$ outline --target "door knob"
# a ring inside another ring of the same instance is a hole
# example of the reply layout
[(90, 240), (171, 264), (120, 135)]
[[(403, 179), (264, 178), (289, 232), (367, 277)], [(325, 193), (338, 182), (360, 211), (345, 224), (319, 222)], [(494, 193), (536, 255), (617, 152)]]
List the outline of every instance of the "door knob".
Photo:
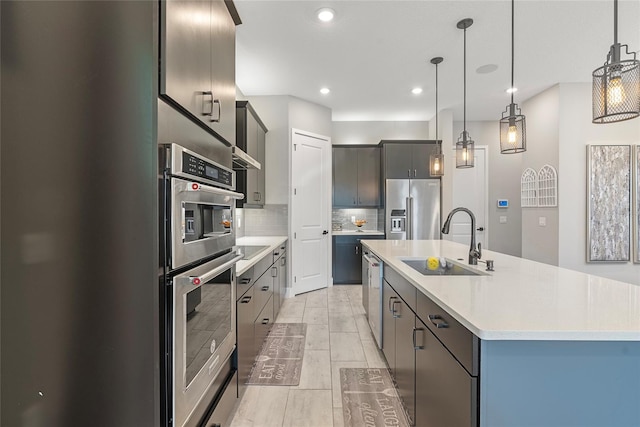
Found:
[(328, 234), (328, 232), (329, 231), (325, 230), (321, 233), (324, 235)]

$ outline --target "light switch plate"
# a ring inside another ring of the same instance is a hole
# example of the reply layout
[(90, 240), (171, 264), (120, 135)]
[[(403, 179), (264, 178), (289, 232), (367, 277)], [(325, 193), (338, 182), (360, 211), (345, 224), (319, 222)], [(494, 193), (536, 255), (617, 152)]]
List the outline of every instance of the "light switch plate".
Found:
[(542, 227), (546, 226), (546, 217), (539, 217), (539, 226), (543, 226)]
[(507, 216), (500, 216), (499, 219), (499, 223), (503, 224), (507, 223)]

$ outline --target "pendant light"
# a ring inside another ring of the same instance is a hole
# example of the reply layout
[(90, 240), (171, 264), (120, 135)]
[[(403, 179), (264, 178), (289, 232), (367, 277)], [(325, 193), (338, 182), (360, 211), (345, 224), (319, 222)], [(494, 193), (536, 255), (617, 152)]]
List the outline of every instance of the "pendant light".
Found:
[[(605, 64), (593, 72), (592, 101), (593, 123), (600, 124), (617, 122), (637, 118), (640, 114), (640, 63), (636, 58), (636, 52), (629, 52), (629, 46), (618, 44), (618, 0), (614, 0), (614, 42), (609, 51)], [(625, 48), (626, 55), (631, 57), (629, 59), (621, 60), (621, 47)]]
[(466, 129), (466, 31), (473, 23), (473, 21), (470, 17), (457, 22), (457, 29), (464, 29), (464, 84), (463, 113), (463, 130), (456, 144), (456, 168), (467, 168), (474, 167), (474, 141), (470, 139), (469, 135)]
[(511, 3), (511, 98), (511, 102), (503, 113), (500, 122), (500, 150), (502, 154), (509, 154), (518, 153), (526, 151), (526, 123), (525, 116), (521, 114), (521, 111), (518, 105), (514, 103), (514, 33), (514, 0)]
[(430, 62), (435, 65), (436, 69), (435, 98), (436, 102), (435, 103), (436, 114), (435, 118), (436, 126), (436, 131), (435, 135), (436, 143), (436, 148), (435, 153), (430, 154), (430, 176), (444, 176), (444, 158), (441, 146), (442, 143), (438, 141), (438, 65), (443, 61), (443, 57), (433, 57)]

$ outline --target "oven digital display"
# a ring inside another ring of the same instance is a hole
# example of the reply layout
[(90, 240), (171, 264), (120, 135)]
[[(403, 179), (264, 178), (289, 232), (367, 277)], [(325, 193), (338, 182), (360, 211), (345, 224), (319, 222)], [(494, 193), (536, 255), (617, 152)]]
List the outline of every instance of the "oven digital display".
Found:
[(218, 169), (212, 167), (208, 165), (205, 165), (205, 175), (210, 178), (214, 179), (218, 179)]

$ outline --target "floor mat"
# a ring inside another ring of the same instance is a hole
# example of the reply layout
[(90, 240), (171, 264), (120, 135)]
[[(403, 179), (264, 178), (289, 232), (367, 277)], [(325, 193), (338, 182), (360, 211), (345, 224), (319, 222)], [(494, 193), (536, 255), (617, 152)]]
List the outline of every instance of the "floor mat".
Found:
[(403, 406), (398, 396), (391, 377), (387, 369), (367, 368), (340, 368), (341, 391), (344, 422), (345, 427), (378, 426), (390, 426), (409, 427)]
[(298, 323), (275, 323), (264, 343), (261, 351), (257, 357), (248, 380), (246, 384), (259, 385), (277, 385), (294, 386), (299, 384), (306, 338), (306, 324)]

